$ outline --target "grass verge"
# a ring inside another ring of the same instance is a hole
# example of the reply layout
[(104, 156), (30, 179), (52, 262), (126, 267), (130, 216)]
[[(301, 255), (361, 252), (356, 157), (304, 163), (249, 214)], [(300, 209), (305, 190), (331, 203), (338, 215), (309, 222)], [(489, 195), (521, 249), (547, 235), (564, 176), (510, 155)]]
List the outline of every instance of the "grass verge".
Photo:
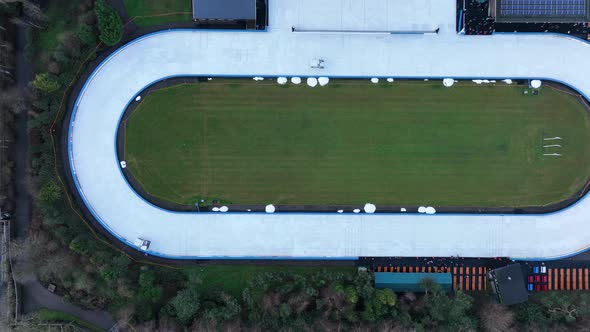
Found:
[(38, 318), (42, 321), (47, 322), (51, 322), (72, 323), (78, 326), (87, 330), (95, 332), (99, 332), (103, 331), (103, 330), (86, 321), (80, 319), (74, 316), (67, 313), (60, 311), (43, 308), (36, 311)]
[(187, 22), (192, 20), (191, 7), (191, 0), (124, 0), (125, 7), (130, 18), (137, 17), (134, 22), (141, 27), (147, 27), (166, 23), (181, 22)]

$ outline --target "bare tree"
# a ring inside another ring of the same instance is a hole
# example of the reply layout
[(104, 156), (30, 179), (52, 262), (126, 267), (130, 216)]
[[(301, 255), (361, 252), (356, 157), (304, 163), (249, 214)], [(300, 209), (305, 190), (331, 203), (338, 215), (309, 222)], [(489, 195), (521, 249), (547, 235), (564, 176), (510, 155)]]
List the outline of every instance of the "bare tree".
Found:
[(513, 313), (505, 306), (495, 302), (485, 302), (481, 307), (479, 311), (479, 315), (481, 320), (482, 329), (487, 332), (501, 332), (514, 331), (514, 320)]

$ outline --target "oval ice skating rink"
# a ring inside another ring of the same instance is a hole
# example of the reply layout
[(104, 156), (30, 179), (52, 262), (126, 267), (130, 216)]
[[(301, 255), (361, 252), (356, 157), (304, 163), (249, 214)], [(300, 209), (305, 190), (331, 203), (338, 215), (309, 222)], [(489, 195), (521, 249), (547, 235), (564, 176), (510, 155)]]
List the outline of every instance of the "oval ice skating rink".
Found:
[[(590, 96), (590, 45), (575, 38), (550, 34), (498, 34), (490, 36), (462, 36), (455, 33), (455, 0), (382, 1), (374, 0), (322, 0), (317, 3), (336, 10), (308, 11), (305, 6), (315, 6), (311, 0), (269, 0), (269, 27), (263, 32), (188, 30), (169, 30), (155, 33), (136, 39), (117, 50), (97, 67), (80, 92), (70, 118), (68, 146), (69, 165), (78, 191), (86, 206), (100, 224), (121, 241), (131, 246), (136, 238), (151, 240), (150, 254), (173, 259), (207, 258), (331, 258), (354, 259), (359, 256), (505, 256), (531, 259), (554, 258), (582, 251), (590, 244), (590, 199), (587, 195), (571, 207), (554, 213), (539, 215), (365, 214), (230, 213), (178, 213), (164, 210), (146, 202), (128, 185), (122, 173), (116, 151), (116, 132), (123, 112), (144, 88), (162, 79), (176, 76), (239, 77), (349, 77), (370, 78), (426, 78), (439, 80), (442, 86), (442, 78), (467, 79), (538, 79), (562, 82), (586, 96)], [(323, 21), (326, 29), (386, 29), (431, 28), (425, 22), (440, 29), (438, 35), (411, 35), (292, 33), (291, 27), (316, 28)], [(421, 8), (406, 28), (388, 19), (388, 13), (415, 13), (409, 5)], [(382, 13), (377, 23), (365, 18), (343, 20), (362, 5), (367, 12)], [(310, 68), (310, 60), (319, 58), (325, 61), (325, 69)], [(316, 15), (316, 22), (308, 15)]]

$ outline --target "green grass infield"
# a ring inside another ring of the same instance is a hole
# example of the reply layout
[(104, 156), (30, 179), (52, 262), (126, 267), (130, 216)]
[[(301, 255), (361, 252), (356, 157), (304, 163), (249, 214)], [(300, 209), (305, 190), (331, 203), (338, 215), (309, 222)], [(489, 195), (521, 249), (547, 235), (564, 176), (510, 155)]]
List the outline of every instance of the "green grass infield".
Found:
[(567, 199), (583, 188), (590, 175), (590, 121), (588, 113), (576, 96), (544, 86), (538, 95), (522, 94), (526, 87), (501, 84), (494, 86), (476, 86), (464, 83), (446, 89), (438, 82), (403, 82), (372, 84), (364, 80), (332, 80), (328, 86), (311, 88), (304, 84), (279, 86), (275, 81), (216, 80), (206, 83), (177, 85), (158, 90), (145, 97), (129, 119), (126, 128), (124, 157), (132, 174), (148, 193), (163, 200), (183, 204), (194, 204), (198, 198), (215, 199), (227, 204), (295, 204), (330, 205), (334, 204), (419, 205), (481, 207), (508, 207), (543, 206)]

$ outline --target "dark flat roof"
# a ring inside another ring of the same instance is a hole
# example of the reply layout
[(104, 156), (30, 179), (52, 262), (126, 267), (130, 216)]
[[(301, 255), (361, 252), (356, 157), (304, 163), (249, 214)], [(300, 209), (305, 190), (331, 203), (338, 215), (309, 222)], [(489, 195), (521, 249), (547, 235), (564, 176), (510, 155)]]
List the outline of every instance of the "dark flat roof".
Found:
[(501, 302), (506, 305), (510, 305), (527, 301), (529, 294), (527, 290), (523, 273), (520, 264), (512, 264), (491, 271), (491, 273), (494, 278)]
[(256, 20), (256, 0), (193, 0), (193, 19), (214, 19), (237, 20)]

